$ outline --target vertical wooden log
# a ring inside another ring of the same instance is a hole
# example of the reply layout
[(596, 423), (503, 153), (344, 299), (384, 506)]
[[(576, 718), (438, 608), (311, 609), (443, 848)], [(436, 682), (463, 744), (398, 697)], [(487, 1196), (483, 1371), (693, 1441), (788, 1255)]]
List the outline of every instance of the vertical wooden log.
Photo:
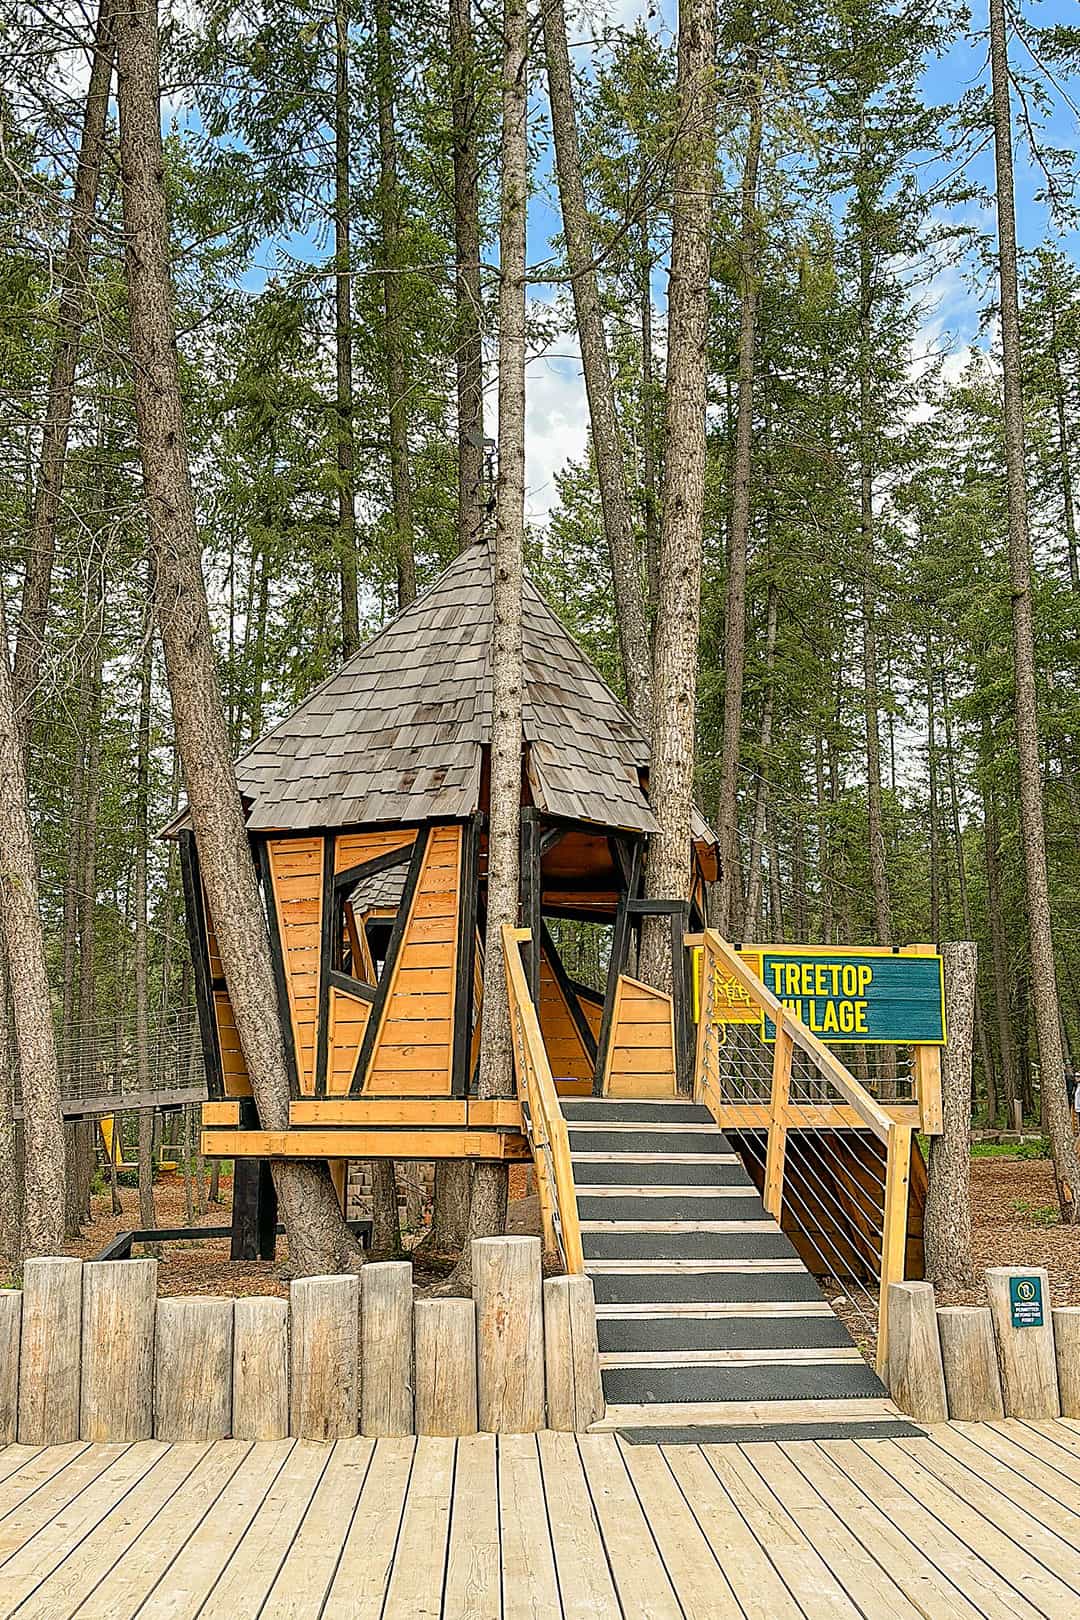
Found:
[(1005, 1416), (991, 1315), (989, 1308), (973, 1306), (939, 1307), (937, 1315), (949, 1417), (955, 1421), (978, 1422), (998, 1420)]
[(289, 1433), (289, 1309), (286, 1301), (271, 1297), (237, 1298), (234, 1305), (233, 1352), (233, 1402), (232, 1433), (234, 1438), (248, 1440), (273, 1440), (287, 1437)]
[(79, 1438), (80, 1361), (82, 1300), (82, 1261), (77, 1259), (51, 1256), (27, 1260), (24, 1269), (20, 1359), (18, 1437), (20, 1443), (38, 1446), (70, 1442)]
[(474, 1294), (477, 1310), (478, 1418), (481, 1430), (499, 1433), (532, 1433), (544, 1427), (544, 1378), (540, 1240), (532, 1237), (505, 1237), (474, 1240), (472, 1247)]
[(888, 1289), (888, 1337), (887, 1382), (892, 1397), (900, 1409), (919, 1422), (929, 1423), (946, 1421), (948, 1414), (945, 1383), (932, 1284), (923, 1282), (893, 1282)]
[(476, 1334), (476, 1308), (472, 1298), (417, 1299), (414, 1306), (415, 1380), (415, 1430), (418, 1435), (460, 1436), (476, 1434), (478, 1426)]
[(544, 1281), (543, 1288), (547, 1421), (549, 1429), (582, 1433), (605, 1413), (605, 1405), (601, 1384), (594, 1293), (591, 1279), (584, 1276), (558, 1276)]
[(361, 1280), (361, 1317), (360, 1392), (361, 1432), (367, 1436), (403, 1436), (413, 1433), (412, 1323), (414, 1299), (411, 1262), (383, 1262), (364, 1265)]
[(884, 1378), (889, 1362), (890, 1309), (889, 1305), (891, 1284), (903, 1281), (905, 1276), (912, 1137), (912, 1128), (894, 1122), (888, 1136), (883, 1215), (877, 1359), (878, 1371)]
[(359, 1279), (356, 1275), (329, 1275), (299, 1278), (290, 1285), (290, 1434), (297, 1438), (330, 1441), (356, 1434), (358, 1421)]
[(155, 1338), (154, 1394), (154, 1437), (170, 1441), (209, 1441), (227, 1438), (231, 1431), (232, 1381), (233, 1300), (229, 1298), (192, 1296), (160, 1299), (157, 1303)]
[(15, 1443), (18, 1421), (19, 1366), (22, 1310), (22, 1294), (20, 1290), (4, 1289), (0, 1291), (0, 1446)]
[[(1080, 1418), (1080, 1306), (1055, 1308), (1052, 1313), (1054, 1332), (1059, 1396), (1062, 1418)], [(0, 1418), (2, 1418), (2, 1400), (0, 1400)]]
[(80, 1437), (90, 1441), (139, 1441), (153, 1436), (154, 1402), (153, 1380), (158, 1261), (151, 1258), (85, 1264), (83, 1273), (82, 1359)]
[[(1049, 1299), (1048, 1277), (1044, 1268), (988, 1268), (985, 1274), (990, 1308), (993, 1320), (1005, 1413), (1009, 1417), (1039, 1420), (1058, 1417), (1060, 1413), (1053, 1322)], [(1013, 1326), (1010, 1278), (1040, 1278), (1043, 1304), (1041, 1326)]]

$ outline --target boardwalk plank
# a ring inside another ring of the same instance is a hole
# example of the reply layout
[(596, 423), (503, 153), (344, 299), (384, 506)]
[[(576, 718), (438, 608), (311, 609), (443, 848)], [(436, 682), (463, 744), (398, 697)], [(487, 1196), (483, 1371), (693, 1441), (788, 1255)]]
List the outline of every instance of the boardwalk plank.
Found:
[(783, 1443), (781, 1449), (825, 1501), (832, 1505), (919, 1608), (920, 1613), (935, 1620), (981, 1620), (984, 1611), (960, 1591), (919, 1544), (914, 1543), (894, 1516), (896, 1509), (886, 1512), (875, 1498), (867, 1496), (824, 1450), (819, 1443)]
[(604, 1619), (619, 1620), (620, 1608), (605, 1557), (603, 1543), (586, 1482), (574, 1434), (546, 1432), (537, 1437), (553, 1549), (565, 1620)]
[[(1006, 1573), (1014, 1587), (1036, 1609), (1053, 1620), (1075, 1620), (1078, 1594), (1060, 1579), (1029, 1549), (1038, 1528), (1023, 1518), (1023, 1544), (983, 1515), (990, 1488), (982, 1486), (973, 1492), (971, 1483), (964, 1477), (948, 1487), (920, 1461), (894, 1447), (892, 1440), (883, 1440), (881, 1448), (890, 1452), (888, 1465), (897, 1480), (921, 1501), (985, 1562)], [(1060, 1546), (1056, 1536), (1043, 1535)], [(1001, 1511), (1001, 1503), (994, 1503), (993, 1511)], [(910, 1446), (929, 1443), (909, 1441)]]
[(746, 1457), (791, 1516), (867, 1620), (919, 1620), (923, 1612), (908, 1595), (905, 1586), (881, 1566), (848, 1524), (814, 1489), (776, 1443), (762, 1443), (747, 1447)]
[(379, 1440), (349, 1529), (324, 1612), (326, 1620), (380, 1620), (409, 1483), (415, 1445), (413, 1438)]
[(0, 1485), (0, 1520), (4, 1519), (33, 1493), (55, 1477), (75, 1459), (87, 1449), (89, 1443), (78, 1441), (57, 1446), (37, 1449), (23, 1448), (31, 1454), (14, 1469)]
[(300, 1527), (286, 1554), (260, 1614), (260, 1620), (313, 1620), (320, 1615), (334, 1579), (374, 1451), (374, 1440), (352, 1436), (336, 1444)]
[(1004, 1437), (991, 1438), (988, 1445), (980, 1444), (980, 1436), (957, 1432), (951, 1425), (936, 1425), (931, 1438), (936, 1446), (1005, 1496), (1024, 1514), (1056, 1534), (1076, 1553), (1080, 1551), (1080, 1484), (1070, 1485), (1067, 1479)]
[(701, 1451), (697, 1446), (672, 1445), (662, 1448), (669, 1466), (729, 1583), (747, 1620), (799, 1620), (803, 1613)]
[(496, 1445), (495, 1435), (481, 1433), (458, 1439), (443, 1613), (443, 1620), (501, 1620), (501, 1560), (498, 1513)]
[(707, 1445), (702, 1448), (711, 1466), (799, 1604), (807, 1614), (827, 1614), (833, 1620), (854, 1620), (858, 1612), (835, 1577), (785, 1509), (749, 1464), (737, 1446)]
[(228, 1441), (212, 1443), (211, 1458), (220, 1456), (225, 1477), (217, 1494), (205, 1504), (203, 1516), (192, 1526), (184, 1502), (172, 1501), (146, 1533), (163, 1539), (169, 1544), (173, 1557), (166, 1572), (138, 1612), (146, 1620), (186, 1620), (197, 1613), (232, 1554), (241, 1543), (260, 1504), (287, 1455), (291, 1442)]
[(126, 1443), (112, 1443), (85, 1449), (46, 1483), (29, 1495), (0, 1521), (0, 1568), (39, 1530), (72, 1504), (83, 1490), (103, 1474), (123, 1456), (128, 1447)]
[(682, 1612), (642, 1511), (634, 1493), (615, 1437), (608, 1434), (579, 1435), (580, 1453), (619, 1598), (626, 1614), (657, 1620), (681, 1617)]
[(136, 1535), (151, 1521), (198, 1463), (208, 1448), (198, 1443), (171, 1446), (161, 1441), (134, 1442), (118, 1461), (8, 1563), (3, 1572), (3, 1593), (9, 1614), (19, 1605), (20, 1620), (65, 1620), (112, 1567)]
[(446, 1437), (418, 1436), (411, 1479), (387, 1593), (386, 1612), (387, 1620), (399, 1615), (402, 1620), (440, 1620), (454, 1474), (455, 1440)]
[(556, 1620), (562, 1613), (547, 1517), (536, 1439), (535, 1435), (501, 1435), (498, 1440), (498, 1462), (503, 1604), (503, 1620)]
[(686, 1502), (660, 1448), (644, 1446), (629, 1447), (620, 1442), (620, 1452), (677, 1598), (688, 1620), (740, 1620), (742, 1612), (702, 1530)]
[(292, 1543), (332, 1453), (324, 1443), (297, 1440), (242, 1538), (219, 1576), (199, 1614), (201, 1620), (234, 1620), (245, 1612), (256, 1613), (273, 1584), (286, 1551)]
[(920, 1548), (974, 1605), (984, 1620), (1031, 1620), (1040, 1612), (1021, 1596), (992, 1562), (988, 1562), (947, 1526), (940, 1523), (930, 1508), (894, 1477), (884, 1441), (876, 1443), (870, 1450), (857, 1441), (821, 1441), (820, 1447), (901, 1529), (913, 1547)]
[(4, 1447), (0, 1447), (0, 1484), (19, 1469), (24, 1467), (40, 1455), (42, 1448), (12, 1443)]

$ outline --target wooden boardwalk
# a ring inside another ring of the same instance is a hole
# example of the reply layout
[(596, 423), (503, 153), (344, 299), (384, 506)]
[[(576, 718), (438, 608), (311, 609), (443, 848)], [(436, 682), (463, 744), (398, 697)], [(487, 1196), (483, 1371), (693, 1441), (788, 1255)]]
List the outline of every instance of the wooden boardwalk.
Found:
[(119, 1620), (125, 1616), (387, 1620), (545, 1620), (549, 1617), (683, 1617), (834, 1620), (978, 1620), (1074, 1620), (1080, 1604), (1080, 1423), (1007, 1423), (942, 1427), (930, 1438), (658, 1447), (626, 1445), (611, 1434), (344, 1441), (331, 1448), (307, 1442), (99, 1445), (0, 1449), (0, 1613), (26, 1620)]

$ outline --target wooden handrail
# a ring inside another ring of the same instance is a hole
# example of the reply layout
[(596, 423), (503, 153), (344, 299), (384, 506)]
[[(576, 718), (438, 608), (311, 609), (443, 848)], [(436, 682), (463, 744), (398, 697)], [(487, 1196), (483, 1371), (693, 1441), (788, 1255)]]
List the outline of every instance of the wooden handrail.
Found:
[(834, 1054), (806, 1025), (796, 1014), (782, 1004), (732, 947), (715, 930), (707, 929), (703, 937), (705, 945), (724, 963), (732, 978), (738, 982), (756, 1004), (769, 1014), (777, 1028), (786, 1027), (797, 1045), (811, 1057), (820, 1071), (835, 1087), (879, 1140), (886, 1143), (894, 1123), (889, 1115)]
[[(765, 1110), (768, 1136), (763, 1197), (766, 1210), (779, 1221), (783, 1210), (785, 1165), (788, 1131), (801, 1122), (790, 1102), (792, 1046), (799, 1047), (857, 1117), (885, 1147), (882, 1244), (879, 1277), (877, 1364), (882, 1371), (887, 1359), (887, 1301), (889, 1284), (904, 1278), (912, 1125), (894, 1119), (860, 1084), (835, 1054), (765, 985), (728, 942), (714, 930), (708, 929), (686, 940), (687, 946), (704, 946), (706, 973), (717, 960), (731, 979), (741, 986), (757, 1009), (771, 1017), (776, 1030), (769, 1104)], [(722, 1098), (711, 1099), (706, 1071), (708, 1036), (707, 988), (703, 978), (701, 1020), (698, 1033), (695, 1096), (709, 1106), (720, 1127), (724, 1127)]]
[(583, 1274), (584, 1263), (568, 1133), (545, 1048), (536, 1009), (528, 990), (520, 950), (522, 944), (531, 942), (531, 929), (503, 925), (501, 930), (519, 1095), (527, 1105), (526, 1129), (534, 1152), (539, 1196), (546, 1226), (550, 1224), (552, 1194), (558, 1218), (558, 1238), (566, 1271), (570, 1274)]

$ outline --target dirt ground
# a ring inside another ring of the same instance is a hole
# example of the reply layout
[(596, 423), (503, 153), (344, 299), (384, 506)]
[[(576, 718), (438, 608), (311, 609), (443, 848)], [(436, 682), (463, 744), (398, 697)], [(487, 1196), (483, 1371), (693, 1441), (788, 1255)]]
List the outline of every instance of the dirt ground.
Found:
[[(234, 1296), (271, 1295), (287, 1298), (287, 1243), (279, 1236), (277, 1258), (274, 1262), (234, 1262), (229, 1258), (229, 1239), (192, 1240), (164, 1245), (159, 1259), (158, 1294), (172, 1296), (199, 1293)], [(92, 1217), (79, 1240), (66, 1243), (63, 1252), (91, 1260), (119, 1233), (139, 1226), (137, 1189), (120, 1185), (118, 1191), (123, 1213), (112, 1214), (109, 1188), (92, 1197)], [(539, 1235), (539, 1211), (528, 1166), (513, 1166), (510, 1172), (510, 1201), (506, 1230), (519, 1234)], [(160, 1227), (187, 1226), (183, 1180), (177, 1171), (160, 1176), (155, 1184), (156, 1223)], [(195, 1217), (194, 1226), (228, 1227), (231, 1216), (231, 1176), (222, 1173), (220, 1180), (221, 1203), (209, 1205), (205, 1215)], [(419, 1293), (429, 1292), (442, 1282), (446, 1270), (416, 1266), (416, 1284)], [(420, 1241), (424, 1233), (405, 1234), (406, 1248)], [(0, 1282), (4, 1281), (4, 1264), (0, 1259)]]
[[(974, 1262), (977, 1274), (993, 1264), (1045, 1266), (1049, 1274), (1051, 1298), (1055, 1304), (1080, 1304), (1080, 1232), (1058, 1224), (1051, 1163), (1045, 1159), (976, 1156), (972, 1161), (972, 1217)], [(287, 1246), (281, 1238), (276, 1262), (231, 1262), (228, 1239), (166, 1244), (159, 1263), (160, 1294), (286, 1295)], [(137, 1191), (123, 1186), (118, 1190), (124, 1213), (110, 1214), (108, 1189), (93, 1198), (93, 1217), (80, 1240), (65, 1246), (68, 1253), (91, 1259), (119, 1232), (138, 1225)], [(527, 1167), (512, 1168), (508, 1229), (517, 1233), (539, 1234), (539, 1211)], [(155, 1187), (156, 1217), (160, 1226), (185, 1225), (183, 1181), (177, 1172), (161, 1177)], [(197, 1225), (228, 1226), (230, 1217), (231, 1179), (221, 1176), (222, 1203), (210, 1206)], [(443, 1271), (418, 1266), (416, 1280), (419, 1293), (427, 1292), (441, 1284)], [(981, 1285), (967, 1292), (940, 1295), (941, 1303), (977, 1303), (986, 1298)], [(866, 1337), (866, 1326), (853, 1318), (851, 1325), (861, 1343)], [(424, 1234), (406, 1234), (406, 1245), (412, 1247)]]

